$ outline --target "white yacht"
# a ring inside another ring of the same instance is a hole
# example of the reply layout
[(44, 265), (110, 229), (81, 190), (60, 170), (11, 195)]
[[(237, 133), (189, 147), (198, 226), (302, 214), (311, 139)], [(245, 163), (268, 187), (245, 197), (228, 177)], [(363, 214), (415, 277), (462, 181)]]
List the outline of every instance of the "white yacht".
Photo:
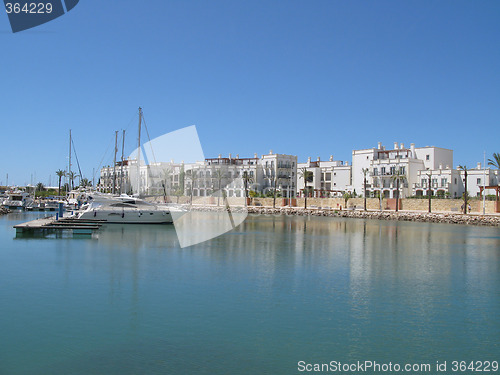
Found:
[(137, 198), (123, 195), (119, 197), (109, 197), (97, 196), (90, 199), (90, 202), (82, 206), (82, 211), (76, 214), (75, 218), (78, 220), (99, 220), (108, 223), (127, 224), (157, 224), (172, 223), (171, 208), (167, 206), (152, 204)]
[(11, 192), (6, 192), (7, 198), (2, 203), (2, 205), (10, 209), (23, 209), (32, 204), (33, 200), (29, 194), (29, 193), (22, 191), (15, 191)]

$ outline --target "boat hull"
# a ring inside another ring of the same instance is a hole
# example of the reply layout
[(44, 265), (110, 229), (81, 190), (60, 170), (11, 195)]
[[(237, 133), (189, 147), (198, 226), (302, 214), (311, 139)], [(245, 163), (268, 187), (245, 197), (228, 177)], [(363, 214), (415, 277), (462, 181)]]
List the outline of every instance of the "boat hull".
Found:
[(94, 210), (96, 211), (84, 212), (78, 216), (78, 220), (97, 220), (112, 224), (168, 224), (173, 222), (172, 217), (169, 211), (156, 210), (152, 211), (132, 212), (114, 212), (106, 210)]

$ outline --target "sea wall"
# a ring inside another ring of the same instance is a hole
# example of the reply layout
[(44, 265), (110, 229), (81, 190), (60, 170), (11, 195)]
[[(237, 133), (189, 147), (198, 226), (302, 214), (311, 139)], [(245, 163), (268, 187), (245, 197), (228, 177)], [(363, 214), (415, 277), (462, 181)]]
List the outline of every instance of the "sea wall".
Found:
[[(405, 221), (420, 222), (441, 223), (500, 227), (500, 216), (452, 213), (434, 213), (412, 212), (377, 211), (347, 210), (340, 211), (336, 210), (293, 208), (287, 207), (273, 208), (269, 207), (249, 206), (246, 208), (240, 206), (230, 208), (234, 212), (245, 210), (252, 215), (277, 215), (300, 216), (313, 216), (336, 217), (383, 220)], [(223, 211), (227, 209), (222, 206), (206, 206), (201, 205), (192, 207), (192, 211)]]
[[(320, 208), (336, 210), (351, 210), (353, 209), (362, 210), (364, 206), (364, 198), (352, 198), (347, 201), (347, 209), (345, 200), (342, 198), (307, 198), (307, 208)], [(457, 199), (431, 199), (431, 212), (439, 212), (458, 213), (462, 212), (463, 200)], [(401, 199), (400, 206), (400, 210), (428, 212), (428, 199)], [(395, 206), (395, 200), (385, 199), (381, 202), (376, 198), (367, 198), (367, 210), (394, 210)], [(275, 208), (289, 207), (291, 202), (291, 207), (304, 208), (305, 198), (295, 198), (290, 201), (285, 198), (276, 198), (275, 203)], [(224, 199), (215, 197), (193, 197), (193, 205), (217, 205), (221, 206), (225, 205)], [(273, 198), (248, 198), (248, 206), (265, 207), (273, 207)], [(471, 208), (471, 213), (483, 213), (483, 201), (475, 199), (469, 201)], [(485, 211), (488, 215), (497, 212), (500, 207), (499, 203), (494, 201), (486, 201)], [(168, 196), (166, 202), (175, 203), (186, 204), (190, 202), (190, 197), (180, 196), (182, 197)], [(232, 206), (245, 206), (245, 198), (229, 197), (227, 199), (228, 204)], [(152, 197), (147, 200), (160, 203), (164, 201), (164, 197)]]

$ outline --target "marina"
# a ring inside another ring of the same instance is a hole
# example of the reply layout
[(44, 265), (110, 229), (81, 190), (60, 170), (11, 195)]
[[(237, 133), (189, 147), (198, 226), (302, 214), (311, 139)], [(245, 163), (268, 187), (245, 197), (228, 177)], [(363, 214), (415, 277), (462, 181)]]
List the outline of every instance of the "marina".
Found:
[(432, 1), (196, 1), (106, 2), (71, 0), (6, 2), (2, 33), (2, 157), (0, 179), (0, 375), (291, 375), (295, 374), (378, 375), (500, 375), (500, 152), (497, 133), (500, 114), (500, 1)]

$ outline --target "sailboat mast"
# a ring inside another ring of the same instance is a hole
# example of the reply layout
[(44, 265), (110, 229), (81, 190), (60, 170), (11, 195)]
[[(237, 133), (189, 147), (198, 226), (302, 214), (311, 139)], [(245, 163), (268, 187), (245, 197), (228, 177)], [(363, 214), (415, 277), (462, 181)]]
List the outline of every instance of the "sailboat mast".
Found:
[(114, 153), (113, 172), (113, 188), (112, 190), (113, 194), (116, 194), (116, 159), (118, 148), (117, 149), (118, 135), (118, 131), (115, 131), (115, 146)]
[(123, 174), (124, 162), (124, 154), (125, 136), (125, 130), (123, 130), (122, 143), (122, 152), (121, 159), (120, 178), (120, 195), (123, 194), (123, 182), (124, 178)]
[(68, 189), (71, 189), (71, 165), (72, 147), (72, 137), (71, 128), (69, 131), (69, 155), (68, 174)]
[(137, 188), (139, 196), (141, 192), (141, 187), (140, 166), (141, 146), (141, 128), (142, 122), (141, 124), (142, 118), (142, 109), (143, 108), (139, 107), (139, 116), (138, 137), (138, 147), (137, 168)]

